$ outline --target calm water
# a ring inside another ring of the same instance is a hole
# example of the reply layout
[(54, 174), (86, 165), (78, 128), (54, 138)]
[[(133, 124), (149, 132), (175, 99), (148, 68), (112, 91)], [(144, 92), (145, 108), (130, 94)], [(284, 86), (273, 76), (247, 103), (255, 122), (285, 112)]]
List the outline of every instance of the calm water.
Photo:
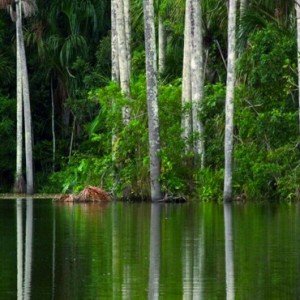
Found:
[(58, 205), (49, 200), (0, 200), (0, 299), (133, 299), (300, 299), (300, 205), (282, 205), (251, 204), (226, 206), (215, 204), (201, 204), (197, 203), (166, 205), (111, 203), (102, 206), (96, 205)]

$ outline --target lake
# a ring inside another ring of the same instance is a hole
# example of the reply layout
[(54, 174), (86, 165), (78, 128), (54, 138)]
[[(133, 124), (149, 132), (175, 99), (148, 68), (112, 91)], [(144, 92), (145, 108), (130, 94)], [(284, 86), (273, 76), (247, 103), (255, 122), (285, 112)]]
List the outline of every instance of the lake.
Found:
[(241, 204), (225, 205), (214, 203), (157, 204), (116, 202), (103, 204), (58, 204), (48, 200), (18, 199), (14, 200), (0, 200), (0, 299), (134, 299), (300, 299), (300, 204)]

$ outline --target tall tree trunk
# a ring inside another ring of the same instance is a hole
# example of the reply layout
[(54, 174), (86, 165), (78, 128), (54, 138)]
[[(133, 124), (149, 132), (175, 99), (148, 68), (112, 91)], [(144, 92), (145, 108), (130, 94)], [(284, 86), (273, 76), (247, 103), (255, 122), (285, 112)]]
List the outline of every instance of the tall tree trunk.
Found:
[(182, 138), (185, 142), (185, 148), (186, 152), (190, 152), (190, 147), (188, 139), (191, 137), (192, 129), (191, 101), (191, 20), (190, 16), (191, 12), (191, 0), (186, 0), (185, 15), (184, 43), (183, 63), (182, 84), (182, 119), (181, 123), (182, 133)]
[(297, 23), (297, 52), (298, 70), (298, 99), (299, 107), (298, 111), (299, 117), (299, 125), (298, 123), (299, 131), (299, 135), (300, 133), (300, 1), (298, 0), (296, 1), (295, 2), (296, 15)]
[[(19, 29), (20, 37), (20, 53), (22, 68), (22, 79), (23, 93), (23, 97), (25, 128), (25, 146), (26, 168), (26, 190), (27, 194), (33, 194), (33, 169), (32, 146), (32, 131), (31, 112), (30, 103), (29, 86), (26, 57), (22, 27)], [(19, 12), (21, 11), (22, 0), (18, 2)], [(20, 14), (20, 26), (22, 26), (22, 14)]]
[(160, 174), (160, 162), (159, 153), (160, 149), (159, 122), (157, 81), (157, 66), (156, 45), (155, 32), (153, 0), (144, 0), (144, 23), (145, 39), (146, 61), (146, 71), (147, 93), (148, 121), (150, 152), (150, 170), (151, 192), (151, 197), (152, 201), (159, 201), (162, 197), (161, 189), (159, 180)]
[(21, 12), (19, 3), (16, 6), (16, 55), (17, 77), (17, 83), (16, 81), (17, 89), (17, 133), (16, 142), (17, 146), (16, 151), (16, 174), (14, 186), (14, 191), (17, 193), (21, 193), (25, 192), (24, 178), (22, 173), (23, 155), (23, 105), (22, 103), (23, 99), (22, 88), (23, 90), (22, 79), (22, 69), (20, 53), (20, 30), (22, 30), (21, 19), (20, 21), (21, 16)]
[(119, 65), (118, 48), (118, 38), (116, 24), (116, 1), (118, 0), (111, 0), (111, 63), (112, 67), (111, 72), (111, 80), (115, 82), (119, 83), (120, 77)]
[(52, 109), (51, 114), (52, 132), (52, 168), (54, 173), (55, 171), (55, 167), (56, 149), (56, 144), (55, 127), (55, 108), (54, 99), (53, 82), (53, 78), (51, 75), (51, 105)]
[(226, 99), (225, 116), (226, 114), (225, 133), (225, 163), (224, 186), (224, 201), (232, 201), (232, 179), (233, 149), (233, 130), (234, 108), (235, 65), (236, 49), (236, 0), (230, 0), (229, 4), (228, 31), (228, 47), (227, 70)]
[[(129, 69), (127, 47), (126, 37), (125, 18), (123, 0), (116, 0), (116, 24), (118, 40), (119, 67), (120, 73), (120, 83), (121, 89), (124, 95), (128, 98), (130, 98), (130, 86)], [(127, 106), (125, 106), (122, 111), (123, 120), (124, 124), (128, 124), (130, 120), (130, 108)]]
[[(111, 0), (111, 66), (112, 64), (111, 71), (111, 80), (119, 85), (120, 83), (120, 74), (119, 63), (118, 44), (118, 40), (116, 20), (116, 0)], [(117, 134), (115, 125), (113, 125), (112, 132), (112, 154), (113, 176), (113, 185), (112, 190), (114, 195), (117, 184), (117, 173), (116, 154), (117, 150), (116, 148)], [(116, 107), (115, 100), (112, 96), (111, 103), (113, 115), (115, 113)]]
[(158, 21), (158, 44), (159, 48), (158, 53), (158, 67), (159, 73), (160, 75), (164, 73), (165, 69), (166, 59), (166, 31), (165, 26), (164, 26), (162, 17), (159, 14)]
[(128, 77), (130, 81), (131, 75), (131, 23), (130, 4), (130, 0), (124, 0), (124, 18), (125, 26), (126, 44), (127, 59), (128, 65)]
[(193, 123), (194, 145), (194, 151), (195, 155), (201, 157), (201, 166), (204, 167), (204, 125), (201, 119), (200, 114), (202, 109), (204, 93), (204, 82), (203, 65), (204, 61), (203, 56), (202, 24), (202, 14), (201, 5), (199, 0), (191, 0), (191, 15), (192, 25), (191, 30), (192, 44), (191, 67), (192, 96), (192, 115)]

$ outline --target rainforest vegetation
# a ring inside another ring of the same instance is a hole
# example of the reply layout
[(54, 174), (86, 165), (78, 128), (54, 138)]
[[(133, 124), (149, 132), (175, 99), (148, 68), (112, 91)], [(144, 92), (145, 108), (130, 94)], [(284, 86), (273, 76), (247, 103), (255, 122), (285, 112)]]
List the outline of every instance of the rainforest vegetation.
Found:
[[(164, 195), (178, 196), (205, 201), (227, 199), (244, 200), (281, 199), (291, 201), (300, 199), (300, 163), (298, 69), (298, 56), (297, 35), (300, 44), (300, 9), (294, 0), (232, 0), (228, 1), (210, 0), (94, 0), (23, 0), (18, 2), (1, 0), (0, 41), (0, 192), (12, 192), (18, 176), (24, 177), (30, 194), (30, 156), (28, 152), (31, 144), (34, 191), (48, 193), (77, 192), (87, 185), (101, 186), (119, 198), (158, 199)], [(31, 122), (26, 114), (26, 79), (23, 65), (27, 66), (30, 97)], [(24, 121), (17, 121), (18, 83), (24, 108)], [(224, 175), (231, 178), (232, 195), (224, 192)], [(21, 134), (17, 139), (17, 126), (24, 123)], [(25, 45), (26, 57), (22, 56), (22, 37)], [(232, 170), (225, 168), (225, 155), (227, 164), (232, 165)], [(16, 165), (19, 156), (19, 170)]]

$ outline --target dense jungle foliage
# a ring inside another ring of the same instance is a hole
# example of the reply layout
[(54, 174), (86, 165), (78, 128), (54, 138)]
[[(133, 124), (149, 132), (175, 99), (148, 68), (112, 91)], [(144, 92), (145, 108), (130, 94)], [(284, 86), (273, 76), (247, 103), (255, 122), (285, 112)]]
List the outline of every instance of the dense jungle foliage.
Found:
[[(24, 28), (30, 83), (34, 144), (35, 190), (39, 192), (76, 192), (86, 185), (98, 185), (120, 197), (131, 198), (148, 198), (150, 193), (145, 68), (145, 58), (141, 2), (137, 0), (132, 1), (132, 56), (131, 101), (123, 97), (118, 86), (111, 81), (110, 5), (109, 0), (85, 1), (79, 5), (79, 1), (40, 1), (36, 2), (39, 10), (35, 16), (24, 21)], [(291, 1), (279, 2), (277, 7), (269, 1), (252, 1), (243, 17), (238, 18), (238, 49), (235, 109), (234, 191), (235, 199), (276, 199), (295, 200), (300, 198), (300, 153), (298, 112), (297, 45), (294, 9)], [(203, 169), (185, 152), (181, 134), (181, 97), (184, 15), (184, 1), (170, 1), (163, 1), (159, 9), (165, 17), (165, 24), (168, 36), (166, 68), (159, 81), (159, 102), (161, 145), (161, 183), (164, 192), (169, 195), (179, 195), (204, 200), (222, 200), (224, 157), (224, 105), (226, 89), (226, 68), (224, 62), (227, 54), (226, 5), (220, 1), (203, 1), (204, 47), (207, 54), (205, 78), (205, 99), (202, 113), (205, 124), (206, 165)], [(6, 11), (1, 11), (0, 24), (0, 125), (0, 192), (8, 192), (12, 190), (15, 168), (16, 95), (15, 86), (15, 27)], [(55, 163), (52, 159), (51, 94), (54, 98), (56, 146)], [(121, 110), (125, 103), (132, 108), (132, 119), (127, 127), (122, 123)], [(116, 157), (112, 157), (112, 130), (118, 131), (117, 141), (113, 144)], [(115, 109), (110, 105), (113, 97), (116, 102)]]

